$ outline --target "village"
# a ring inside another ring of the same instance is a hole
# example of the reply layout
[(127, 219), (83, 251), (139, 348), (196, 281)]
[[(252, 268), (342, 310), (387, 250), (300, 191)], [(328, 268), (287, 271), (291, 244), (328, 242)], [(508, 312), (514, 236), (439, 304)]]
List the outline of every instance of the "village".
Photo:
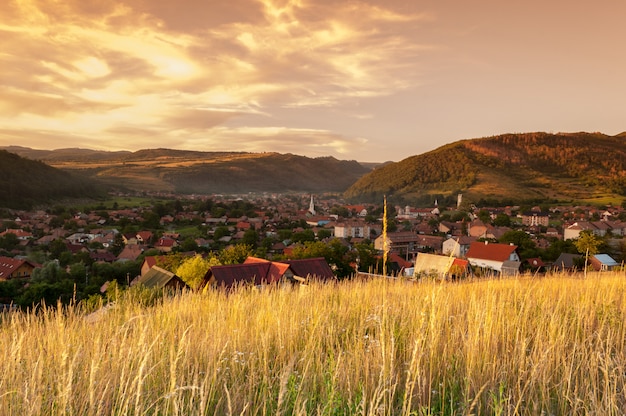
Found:
[[(523, 273), (542, 274), (549, 271), (579, 271), (588, 259), (588, 267), (600, 271), (620, 268), (625, 257), (626, 213), (622, 207), (604, 206), (531, 206), (481, 207), (461, 205), (442, 207), (435, 200), (430, 207), (418, 207), (388, 203), (386, 239), (384, 233), (383, 204), (348, 204), (335, 195), (266, 194), (262, 195), (195, 197), (155, 194), (145, 196), (153, 203), (131, 206), (132, 195), (119, 195), (111, 208), (101, 204), (82, 210), (59, 207), (29, 211), (3, 211), (0, 228), (0, 303), (35, 304), (41, 300), (52, 302), (79, 294), (84, 297), (102, 294), (113, 280), (123, 287), (138, 283), (157, 287), (186, 285), (174, 272), (163, 267), (167, 256), (194, 256), (239, 251), (239, 256), (212, 267), (204, 283), (218, 287), (229, 287), (244, 282), (260, 285), (284, 282), (303, 284), (308, 279), (345, 279), (359, 275), (382, 275), (411, 278), (461, 279), (468, 276), (515, 276)], [(573, 244), (582, 233), (590, 234), (598, 240), (598, 252), (586, 258)]]

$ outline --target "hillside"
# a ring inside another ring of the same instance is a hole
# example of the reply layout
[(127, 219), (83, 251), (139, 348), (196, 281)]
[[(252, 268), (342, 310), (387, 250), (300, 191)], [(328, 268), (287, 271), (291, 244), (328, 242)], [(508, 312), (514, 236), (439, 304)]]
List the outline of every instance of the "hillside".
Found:
[(95, 197), (98, 193), (98, 187), (91, 181), (74, 174), (54, 168), (42, 162), (26, 159), (4, 150), (0, 150), (0, 202), (0, 207), (17, 209), (30, 208), (34, 205), (58, 199), (84, 197)]
[(260, 192), (342, 192), (370, 170), (355, 161), (342, 161), (331, 157), (311, 158), (290, 154), (230, 152), (207, 152), (167, 149), (145, 149), (134, 152), (109, 152), (80, 149), (63, 149), (48, 151), (37, 150), (20, 147), (7, 148), (26, 156), (41, 160), (55, 167), (106, 183), (110, 188), (143, 191), (165, 191), (183, 193), (237, 193)]
[(625, 135), (609, 136), (599, 133), (528, 133), (524, 134), (509, 134), (492, 137), (459, 141), (421, 155), (413, 156), (396, 163), (391, 163), (374, 170), (360, 179), (345, 192), (345, 196), (350, 199), (380, 201), (383, 195), (391, 195), (396, 198), (411, 201), (430, 200), (434, 197), (455, 198), (457, 193), (463, 193), (465, 199), (476, 201), (481, 199), (507, 201), (551, 200), (556, 201), (588, 200), (626, 196), (626, 139)]

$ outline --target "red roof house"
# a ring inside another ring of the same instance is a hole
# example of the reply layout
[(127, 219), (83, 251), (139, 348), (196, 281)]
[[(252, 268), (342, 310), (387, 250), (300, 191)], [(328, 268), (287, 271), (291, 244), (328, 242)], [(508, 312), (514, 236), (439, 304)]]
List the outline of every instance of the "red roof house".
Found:
[(493, 243), (483, 242), (472, 242), (466, 255), (467, 259), (472, 266), (491, 269), (500, 273), (505, 262), (521, 262), (517, 250), (517, 246), (508, 244)]
[(3, 281), (15, 278), (27, 278), (31, 276), (33, 270), (40, 266), (30, 261), (23, 259), (19, 259), (8, 257), (0, 256), (0, 281)]

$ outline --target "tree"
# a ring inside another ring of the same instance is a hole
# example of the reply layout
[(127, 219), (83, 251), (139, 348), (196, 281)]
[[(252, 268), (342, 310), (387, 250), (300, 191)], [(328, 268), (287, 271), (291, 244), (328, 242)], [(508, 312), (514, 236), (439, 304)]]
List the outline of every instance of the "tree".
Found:
[(19, 240), (15, 233), (7, 233), (3, 236), (0, 236), (0, 249), (3, 249), (8, 251), (12, 250), (18, 246), (19, 244)]
[(509, 227), (511, 224), (511, 219), (507, 214), (501, 213), (502, 214), (498, 214), (494, 220), (494, 225), (497, 226)]
[(204, 278), (210, 267), (220, 264), (219, 260), (215, 257), (212, 256), (206, 259), (199, 255), (185, 259), (176, 270), (176, 275), (180, 277), (183, 281), (193, 289), (198, 289), (202, 283)]
[(185, 252), (194, 252), (198, 250), (198, 245), (193, 237), (188, 237), (183, 240), (183, 241), (180, 246), (180, 251)]
[(242, 240), (243, 243), (248, 245), (254, 248), (256, 248), (258, 244), (259, 236), (258, 232), (254, 229), (253, 228), (249, 228), (249, 229), (245, 231)]
[(588, 263), (588, 259), (590, 255), (592, 256), (598, 253), (598, 249), (601, 243), (601, 242), (592, 232), (588, 230), (583, 230), (580, 234), (578, 238), (574, 243), (579, 253), (584, 254), (585, 256), (585, 263), (584, 272), (586, 278), (587, 267)]
[(325, 238), (331, 237), (332, 233), (329, 229), (320, 229), (317, 233), (317, 239), (322, 240), (327, 239)]
[(491, 222), (491, 218), (490, 213), (486, 210), (482, 209), (477, 213), (477, 217), (485, 224), (489, 224)]
[(358, 264), (358, 270), (365, 272), (371, 272), (373, 271), (377, 261), (376, 256), (377, 252), (374, 247), (373, 243), (357, 243), (355, 247), (358, 257), (357, 256)]
[(353, 274), (354, 270), (350, 264), (351, 262), (356, 260), (355, 256), (350, 253), (348, 247), (342, 243), (339, 239), (335, 238), (327, 244), (321, 241), (309, 242), (305, 242), (303, 246), (295, 247), (292, 255), (294, 259), (312, 258), (319, 257), (324, 257), (336, 274), (339, 279), (344, 278)]
[(518, 248), (520, 257), (525, 258), (529, 258), (537, 256), (536, 244), (530, 235), (523, 231), (519, 230), (512, 230), (504, 233), (498, 241), (505, 244), (515, 244)]
[(246, 244), (235, 244), (237, 245), (230, 246), (221, 251), (219, 255), (219, 259), (221, 263), (225, 265), (230, 264), (240, 264), (244, 262), (246, 258), (252, 255), (253, 251), (252, 247)]
[(292, 237), (291, 238), (294, 243), (299, 243), (297, 242), (303, 243), (307, 241), (315, 241), (315, 235), (313, 230), (311, 229), (307, 229), (305, 230), (293, 233)]

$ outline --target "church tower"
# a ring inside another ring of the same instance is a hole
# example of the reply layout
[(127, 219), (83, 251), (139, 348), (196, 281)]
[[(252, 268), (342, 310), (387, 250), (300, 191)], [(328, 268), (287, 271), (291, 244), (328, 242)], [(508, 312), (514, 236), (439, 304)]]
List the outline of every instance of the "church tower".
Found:
[(314, 204), (313, 195), (311, 195), (311, 198), (308, 211), (312, 215), (316, 215), (315, 207)]

